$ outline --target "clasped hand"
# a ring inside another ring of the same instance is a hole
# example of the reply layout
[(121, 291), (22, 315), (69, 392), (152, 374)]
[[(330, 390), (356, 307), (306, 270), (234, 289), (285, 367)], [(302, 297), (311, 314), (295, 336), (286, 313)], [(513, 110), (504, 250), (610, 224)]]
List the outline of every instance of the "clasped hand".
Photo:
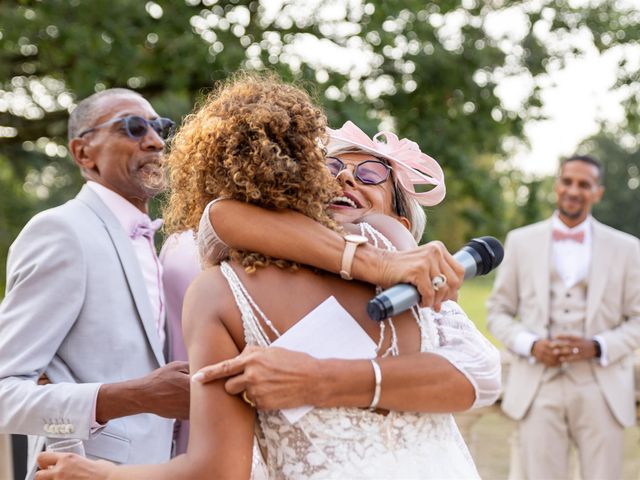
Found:
[(596, 353), (594, 344), (592, 339), (569, 335), (561, 335), (551, 339), (541, 339), (534, 342), (531, 353), (534, 358), (539, 362), (547, 366), (552, 367), (558, 366), (563, 363), (574, 362), (594, 358)]

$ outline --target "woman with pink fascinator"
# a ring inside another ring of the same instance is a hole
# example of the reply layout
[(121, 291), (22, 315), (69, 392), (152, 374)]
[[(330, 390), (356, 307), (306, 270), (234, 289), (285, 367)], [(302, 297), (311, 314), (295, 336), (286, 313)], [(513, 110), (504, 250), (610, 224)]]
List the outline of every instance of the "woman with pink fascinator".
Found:
[[(201, 260), (209, 266), (190, 287), (185, 300), (185, 336), (193, 375), (190, 443), (186, 454), (163, 466), (120, 467), (91, 463), (77, 457), (42, 454), (43, 480), (83, 478), (71, 474), (90, 471), (92, 478), (248, 478), (251, 473), (254, 424), (269, 478), (313, 479), (330, 478), (451, 479), (478, 478), (477, 471), (450, 413), (493, 402), (499, 393), (499, 355), (451, 299), (460, 284), (462, 271), (440, 244), (415, 247), (425, 221), (421, 205), (435, 205), (445, 196), (442, 169), (413, 143), (386, 132), (371, 139), (351, 123), (330, 133), (326, 158), (318, 140), (325, 138), (324, 117), (303, 92), (268, 78), (248, 77), (220, 89), (189, 118), (176, 135), (169, 161), (173, 189), (169, 205), (174, 214), (189, 205), (182, 228), (194, 228), (192, 212), (205, 208), (198, 231)], [(424, 306), (375, 323), (366, 316), (365, 306), (376, 290), (372, 285), (388, 286), (402, 281), (417, 284)], [(297, 343), (337, 354), (324, 359), (278, 347)], [(304, 264), (341, 274), (327, 275)], [(231, 238), (244, 233), (251, 237), (238, 242)], [(416, 185), (432, 185), (431, 190), (419, 192)], [(203, 204), (205, 197), (225, 199)], [(292, 411), (304, 404), (317, 408)], [(230, 219), (218, 213), (236, 211)], [(433, 287), (432, 279), (440, 277), (440, 285)]]

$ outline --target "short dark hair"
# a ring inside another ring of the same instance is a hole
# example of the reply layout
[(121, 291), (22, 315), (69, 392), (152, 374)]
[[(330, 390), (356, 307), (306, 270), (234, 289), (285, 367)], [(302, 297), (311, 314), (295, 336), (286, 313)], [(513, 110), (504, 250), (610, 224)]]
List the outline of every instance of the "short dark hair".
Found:
[(70, 141), (78, 136), (81, 131), (91, 127), (95, 123), (96, 119), (100, 114), (96, 107), (100, 100), (106, 97), (113, 96), (129, 96), (134, 95), (143, 98), (138, 92), (124, 88), (113, 88), (98, 92), (80, 101), (70, 115), (68, 122), (68, 140)]
[(575, 154), (561, 161), (560, 170), (566, 164), (573, 161), (580, 161), (591, 165), (595, 167), (598, 171), (598, 179), (599, 183), (602, 183), (604, 176), (604, 169), (602, 164), (599, 160), (592, 156), (588, 155), (579, 155)]

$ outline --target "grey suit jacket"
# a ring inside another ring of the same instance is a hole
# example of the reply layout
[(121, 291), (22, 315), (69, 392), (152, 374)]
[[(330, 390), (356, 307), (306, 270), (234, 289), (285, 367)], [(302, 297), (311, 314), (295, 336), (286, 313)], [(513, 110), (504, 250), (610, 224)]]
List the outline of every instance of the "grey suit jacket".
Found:
[[(170, 455), (173, 421), (149, 413), (111, 420), (99, 433), (91, 434), (94, 401), (101, 384), (123, 381), (144, 376), (165, 363), (141, 271), (129, 238), (108, 208), (91, 189), (85, 186), (76, 198), (63, 205), (38, 214), (27, 224), (10, 249), (7, 270), (7, 291), (0, 308), (0, 432), (56, 437), (84, 438), (87, 456), (102, 458), (120, 463), (156, 463), (166, 461)], [(53, 384), (39, 387), (36, 382), (44, 371)], [(34, 455), (43, 443), (42, 438), (30, 450)]]
[[(589, 269), (585, 336), (601, 335), (606, 343), (609, 364), (605, 367), (594, 361), (593, 366), (596, 379), (615, 418), (624, 426), (634, 425), (636, 418), (632, 352), (640, 346), (640, 240), (607, 226), (593, 219), (592, 261)], [(546, 338), (549, 313), (552, 221), (547, 220), (509, 232), (505, 244), (505, 257), (498, 271), (493, 291), (488, 302), (488, 328), (507, 348), (512, 349), (518, 332), (529, 331), (542, 338)], [(503, 411), (516, 420), (523, 418), (532, 402), (542, 378), (545, 367), (537, 363), (531, 364), (527, 358), (518, 357), (511, 366), (502, 404)]]

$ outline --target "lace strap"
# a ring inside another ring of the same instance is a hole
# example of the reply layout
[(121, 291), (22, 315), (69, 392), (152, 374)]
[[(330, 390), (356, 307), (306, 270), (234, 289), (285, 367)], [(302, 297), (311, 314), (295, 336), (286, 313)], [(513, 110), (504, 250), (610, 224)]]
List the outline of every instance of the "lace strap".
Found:
[[(432, 310), (414, 307), (410, 310), (419, 328), (421, 336), (421, 351), (431, 350), (439, 345), (438, 335)], [(366, 222), (358, 223), (361, 235), (370, 237), (374, 246), (380, 249), (380, 242), (387, 251), (397, 251), (396, 247), (383, 234)], [(397, 342), (397, 337), (393, 320), (389, 317), (389, 321), (392, 337), (391, 346), (381, 356), (398, 355)], [(380, 338), (378, 345), (378, 352), (382, 347), (382, 343), (384, 339), (384, 322), (380, 322), (381, 327)]]
[(278, 338), (280, 334), (272, 323), (266, 316), (252, 298), (236, 274), (227, 262), (222, 262), (220, 266), (223, 275), (227, 281), (233, 294), (242, 316), (245, 333), (245, 339), (247, 343), (256, 343), (261, 346), (267, 346), (271, 343), (267, 335), (254, 312), (255, 311), (274, 334)]
[(369, 224), (365, 222), (358, 223), (360, 230), (360, 234), (364, 236), (368, 236), (373, 241), (373, 245), (377, 248), (379, 248), (379, 242), (383, 242), (382, 243), (387, 251), (395, 251), (397, 250), (390, 240), (385, 237), (384, 235)]

